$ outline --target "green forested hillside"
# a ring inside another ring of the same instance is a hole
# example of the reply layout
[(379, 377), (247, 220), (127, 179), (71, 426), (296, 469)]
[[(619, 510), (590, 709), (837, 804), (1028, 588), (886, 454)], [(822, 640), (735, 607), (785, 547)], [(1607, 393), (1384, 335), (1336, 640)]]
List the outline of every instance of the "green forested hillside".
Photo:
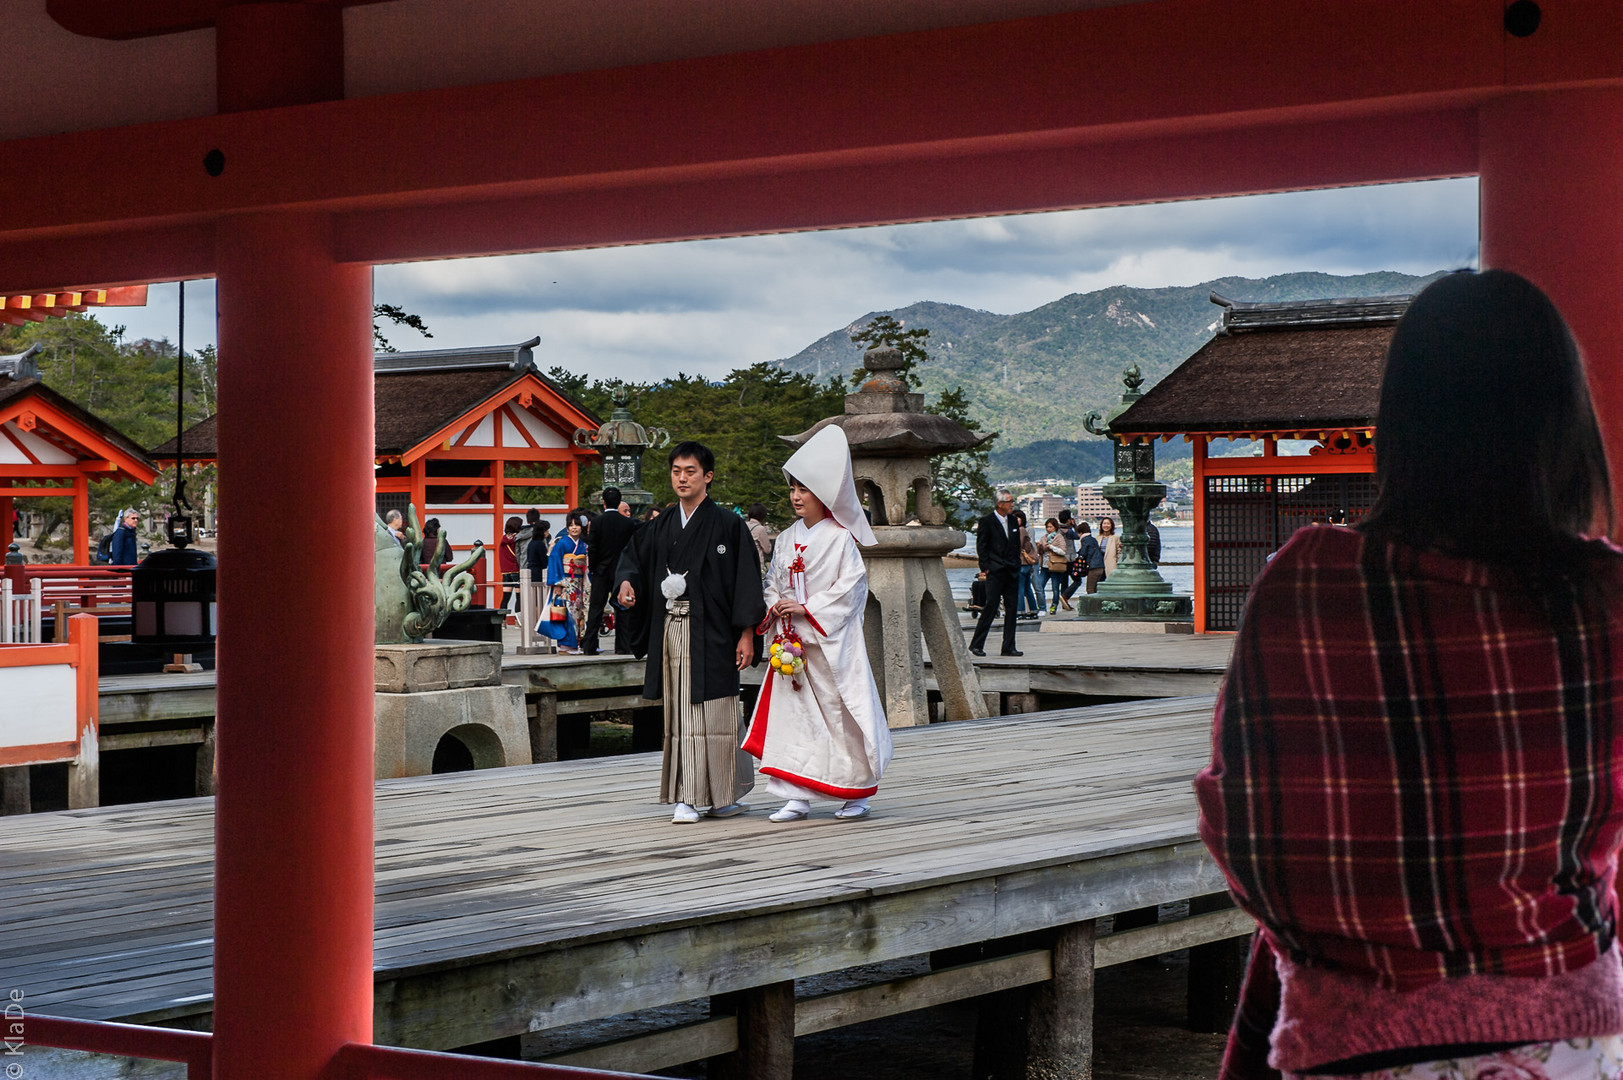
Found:
[(1297, 272), (1263, 279), (1222, 278), (1190, 286), (1149, 289), (1118, 287), (1069, 296), (1026, 312), (1006, 316), (932, 301), (865, 315), (780, 363), (790, 370), (818, 376), (848, 372), (860, 362), (858, 350), (848, 342), (850, 332), (878, 314), (889, 314), (908, 326), (929, 326), (932, 361), (918, 369), (929, 396), (960, 384), (966, 390), (977, 427), (1002, 432), (993, 455), (994, 474), (1007, 479), (1096, 475), (1109, 469), (1109, 457), (1082, 428), (1082, 418), (1091, 410), (1106, 411), (1119, 400), (1121, 369), (1137, 362), (1149, 387), (1200, 347), (1214, 333), (1222, 310), (1208, 299), (1213, 291), (1234, 300), (1261, 301), (1392, 294), (1416, 291), (1432, 278), (1386, 272), (1352, 276)]

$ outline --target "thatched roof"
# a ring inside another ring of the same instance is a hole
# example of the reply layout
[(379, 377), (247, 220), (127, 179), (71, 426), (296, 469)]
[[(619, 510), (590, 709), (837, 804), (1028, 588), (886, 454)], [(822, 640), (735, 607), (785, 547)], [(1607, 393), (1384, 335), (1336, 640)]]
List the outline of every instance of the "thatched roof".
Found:
[(1110, 429), (1117, 434), (1228, 433), (1234, 434), (1301, 433), (1313, 438), (1320, 431), (1373, 428), (1387, 349), (1407, 299), (1390, 297), (1283, 304), (1231, 305), (1213, 296), (1227, 307), (1224, 329), (1113, 421)]
[[(533, 340), (519, 345), (409, 353), (376, 353), (374, 360), (374, 420), (377, 457), (392, 457), (407, 452), (524, 377), (536, 378), (566, 401), (571, 401), (562, 389), (535, 368), (530, 350), (537, 342)], [(217, 456), (217, 416), (211, 416), (183, 433), (183, 457), (210, 460)], [(172, 458), (175, 451), (173, 438), (153, 449), (155, 456)], [(574, 406), (593, 428), (600, 421), (578, 405)]]

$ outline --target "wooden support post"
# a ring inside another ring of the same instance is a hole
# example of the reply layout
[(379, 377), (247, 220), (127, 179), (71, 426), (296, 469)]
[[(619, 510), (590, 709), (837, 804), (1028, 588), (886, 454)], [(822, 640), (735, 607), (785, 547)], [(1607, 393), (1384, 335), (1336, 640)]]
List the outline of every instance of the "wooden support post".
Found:
[(712, 1015), (737, 1015), (738, 1049), (733, 1053), (710, 1059), (708, 1075), (714, 1080), (792, 1080), (794, 1069), (794, 985), (792, 979), (711, 998)]
[(1010, 715), (1030, 713), (1039, 711), (1038, 696), (1034, 693), (1011, 693), (1004, 694), (1005, 704), (1003, 712)]
[(559, 760), (557, 694), (546, 693), (528, 696), (527, 716), (533, 763), (552, 762)]
[(1091, 1080), (1093, 1047), (1094, 966), (1095, 923), (1091, 920), (1061, 927), (1054, 941), (1051, 980), (1033, 987), (1029, 999), (1027, 1034), (1027, 1062), (1024, 1075), (1030, 1080)]
[(68, 774), (68, 809), (81, 809), (99, 806), (99, 747), (95, 736), (91, 735), (81, 745), (81, 752), (78, 759), (69, 763)]
[[(1188, 1024), (1190, 1031), (1200, 1033), (1217, 1033), (1229, 1030), (1239, 1003), (1240, 990), (1247, 965), (1252, 936), (1231, 938), (1190, 948), (1187, 993)], [(1190, 899), (1190, 916), (1233, 908), (1232, 899), (1226, 894), (1215, 894)]]
[(25, 765), (0, 769), (0, 816), (27, 814), (31, 812), (31, 779), (30, 766)]
[(204, 736), (196, 751), (194, 789), (196, 796), (209, 796), (217, 794), (216, 761), (216, 725), (213, 719), (204, 722), (203, 726)]

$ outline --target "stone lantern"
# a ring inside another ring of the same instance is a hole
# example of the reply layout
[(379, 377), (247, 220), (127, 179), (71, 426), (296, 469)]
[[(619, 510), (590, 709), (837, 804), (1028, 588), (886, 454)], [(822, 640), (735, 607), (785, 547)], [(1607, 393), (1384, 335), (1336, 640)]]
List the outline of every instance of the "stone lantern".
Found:
[(1102, 496), (1119, 514), (1122, 524), (1120, 557), (1115, 571), (1099, 584), (1095, 593), (1074, 595), (1079, 618), (1192, 623), (1192, 596), (1176, 595), (1149, 558), (1146, 525), (1154, 508), (1165, 498), (1166, 487), (1155, 480), (1154, 439), (1130, 442), (1112, 432), (1110, 425), (1143, 395), (1139, 388), (1144, 382), (1136, 363), (1123, 371), (1124, 390), (1120, 402), (1102, 422), (1099, 412), (1090, 412), (1083, 422), (1089, 432), (1111, 439), (1114, 452), (1114, 481), (1103, 486)]
[(973, 448), (988, 438), (948, 418), (923, 411), (923, 394), (912, 393), (899, 373), (905, 362), (898, 349), (882, 345), (865, 353), (864, 364), (871, 376), (857, 392), (846, 395), (844, 414), (822, 420), (802, 434), (781, 437), (798, 446), (829, 423), (842, 426), (851, 449), (854, 481), (865, 502), (877, 543), (861, 550), (868, 574), (869, 594), (864, 624), (867, 649), (892, 728), (927, 724), (929, 717), (923, 666), (923, 648), (928, 647), (946, 721), (988, 716), (976, 671), (971, 664), (941, 557), (965, 545), (965, 533), (946, 526), (945, 512), (932, 500), (930, 457)]
[(596, 429), (577, 428), (573, 435), (575, 445), (596, 450), (603, 456), (603, 487), (618, 487), (623, 500), (635, 510), (650, 505), (653, 500), (652, 493), (642, 487), (642, 455), (646, 449), (661, 449), (670, 442), (669, 432), (659, 428), (646, 428), (634, 420), (629, 409), (629, 391), (622, 385), (615, 388), (613, 398), (615, 407), (609, 420)]

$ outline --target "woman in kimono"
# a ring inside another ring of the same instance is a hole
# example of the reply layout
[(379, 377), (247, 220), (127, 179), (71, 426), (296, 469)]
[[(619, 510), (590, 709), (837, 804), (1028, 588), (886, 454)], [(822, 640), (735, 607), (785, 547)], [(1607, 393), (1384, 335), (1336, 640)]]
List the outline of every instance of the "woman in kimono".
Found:
[[(577, 654), (581, 652), (578, 641), (579, 628), (583, 626), (586, 601), (587, 543), (584, 537), (583, 516), (573, 510), (569, 517), (565, 534), (553, 545), (548, 562), (547, 579), (553, 603), (562, 600), (567, 613), (565, 634), (558, 642), (560, 653)], [(549, 610), (543, 621), (551, 615)]]
[(760, 759), (768, 793), (787, 801), (769, 820), (786, 823), (807, 819), (814, 799), (844, 800), (834, 816), (844, 821), (864, 817), (892, 753), (892, 741), (869, 661), (862, 625), (869, 590), (858, 544), (875, 542), (853, 483), (849, 449), (843, 429), (831, 424), (812, 436), (783, 467), (798, 520), (778, 536), (764, 590), (769, 615), (762, 632), (776, 635), (767, 655), (771, 668), (758, 699), (743, 750)]

